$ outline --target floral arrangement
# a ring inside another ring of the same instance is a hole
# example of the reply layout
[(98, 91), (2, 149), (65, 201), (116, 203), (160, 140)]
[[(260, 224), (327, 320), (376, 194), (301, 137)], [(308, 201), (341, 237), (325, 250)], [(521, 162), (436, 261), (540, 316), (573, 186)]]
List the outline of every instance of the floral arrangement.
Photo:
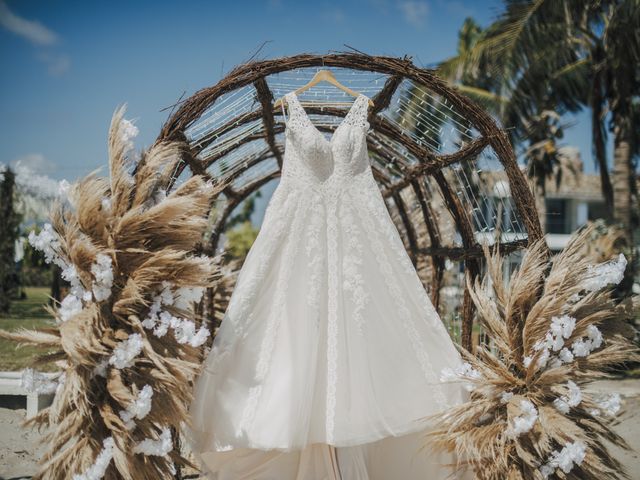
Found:
[(193, 382), (199, 370), (204, 349), (211, 333), (195, 313), (195, 304), (218, 277), (217, 260), (197, 253), (208, 224), (209, 206), (224, 186), (205, 182), (201, 176), (194, 176), (172, 191), (168, 191), (174, 170), (184, 154), (188, 154), (188, 146), (181, 142), (161, 142), (138, 154), (133, 151), (133, 139), (138, 129), (124, 117), (124, 105), (114, 112), (109, 133), (109, 157), (110, 179), (92, 174), (66, 189), (66, 198), (52, 209), (51, 221), (38, 235), (32, 233), (28, 241), (61, 269), (63, 278), (71, 285), (68, 293), (53, 312), (56, 324), (49, 328), (0, 333), (2, 337), (55, 350), (35, 359), (33, 366), (56, 362), (62, 369), (54, 379), (31, 368), (25, 370), (22, 383), (27, 390), (56, 394), (52, 404), (24, 424), (47, 426), (49, 431), (43, 440), (48, 448), (35, 479), (97, 480), (101, 478), (146, 479), (170, 478), (183, 466), (195, 467), (180, 453), (176, 435), (187, 418)]
[(440, 380), (463, 382), (469, 393), (468, 401), (436, 417), (436, 428), (424, 439), (437, 449), (453, 452), (475, 471), (476, 478), (482, 480), (547, 479), (551, 478), (593, 480), (629, 478), (622, 464), (610, 455), (605, 440), (627, 450), (630, 446), (609, 427), (609, 420), (621, 409), (621, 396), (615, 392), (602, 396), (588, 394), (585, 386), (594, 380), (612, 376), (618, 366), (640, 360), (637, 348), (624, 332), (630, 328), (629, 320), (637, 310), (632, 298), (616, 302), (611, 290), (622, 280), (627, 261), (623, 254), (604, 262), (593, 264), (585, 253), (588, 241), (594, 233), (595, 224), (589, 224), (573, 236), (568, 246), (548, 263), (543, 239), (527, 248), (519, 269), (505, 283), (499, 251), (491, 255), (486, 245), (487, 275), (484, 281), (468, 282), (479, 320), (491, 341), (479, 347), (475, 355), (461, 349), (465, 364), (455, 371), (445, 369)]

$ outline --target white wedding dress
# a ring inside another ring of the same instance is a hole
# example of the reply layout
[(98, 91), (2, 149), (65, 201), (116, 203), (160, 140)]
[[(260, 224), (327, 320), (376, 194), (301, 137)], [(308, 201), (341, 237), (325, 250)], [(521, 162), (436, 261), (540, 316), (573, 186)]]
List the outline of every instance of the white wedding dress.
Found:
[(463, 478), (442, 464), (456, 462), (451, 456), (420, 450), (430, 424), (425, 417), (467, 400), (463, 385), (440, 382), (441, 369), (458, 367), (463, 361), (424, 289), (384, 203), (369, 162), (366, 142), (368, 97), (359, 95), (329, 141), (312, 123), (294, 92), (286, 94), (289, 109), (285, 132), (286, 142), (281, 180), (269, 201), (261, 229), (245, 260), (224, 317), (195, 387), (187, 433), (193, 450), (209, 478), (220, 480), (256, 479), (291, 480), (397, 480)]

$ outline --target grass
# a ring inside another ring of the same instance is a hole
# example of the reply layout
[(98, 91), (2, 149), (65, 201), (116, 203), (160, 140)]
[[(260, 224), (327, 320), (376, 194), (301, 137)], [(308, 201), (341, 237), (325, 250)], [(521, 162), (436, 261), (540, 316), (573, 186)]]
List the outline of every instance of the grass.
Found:
[[(53, 319), (44, 308), (48, 302), (49, 289), (45, 287), (26, 287), (26, 299), (13, 301), (8, 315), (0, 316), (0, 329), (10, 331), (22, 328), (32, 329), (53, 324)], [(47, 353), (45, 349), (27, 346), (20, 346), (16, 343), (5, 339), (0, 339), (0, 371), (18, 371), (30, 366), (31, 359), (38, 354)], [(39, 366), (37, 370), (52, 371), (59, 369), (54, 365), (49, 366)]]

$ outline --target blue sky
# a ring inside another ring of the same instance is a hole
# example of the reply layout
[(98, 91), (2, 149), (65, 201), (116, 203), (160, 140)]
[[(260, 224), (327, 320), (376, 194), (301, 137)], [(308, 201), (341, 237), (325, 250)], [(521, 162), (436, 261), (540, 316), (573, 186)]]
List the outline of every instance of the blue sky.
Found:
[[(120, 103), (128, 103), (127, 117), (134, 120), (140, 131), (138, 147), (151, 145), (168, 114), (161, 109), (174, 103), (184, 92), (188, 95), (201, 88), (214, 84), (235, 65), (247, 59), (263, 42), (268, 41), (259, 56), (268, 58), (301, 53), (325, 53), (332, 50), (345, 50), (345, 43), (369, 54), (401, 56), (409, 54), (418, 66), (429, 66), (455, 53), (458, 29), (468, 15), (485, 27), (501, 8), (501, 1), (393, 0), (323, 1), (306, 2), (286, 0), (220, 2), (190, 1), (173, 2), (129, 1), (90, 2), (84, 1), (0, 1), (0, 56), (3, 68), (0, 78), (0, 164), (20, 160), (52, 178), (73, 180), (106, 164), (106, 137), (111, 114)], [(570, 120), (576, 124), (566, 132), (564, 143), (579, 147), (587, 170), (592, 171), (588, 114), (582, 113)]]

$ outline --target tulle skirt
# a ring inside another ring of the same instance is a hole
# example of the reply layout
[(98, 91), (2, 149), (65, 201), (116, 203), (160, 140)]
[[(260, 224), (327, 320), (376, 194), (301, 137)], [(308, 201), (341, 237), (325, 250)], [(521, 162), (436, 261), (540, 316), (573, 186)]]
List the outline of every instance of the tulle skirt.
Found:
[(311, 444), (300, 450), (285, 452), (277, 450), (237, 449), (226, 452), (206, 452), (196, 454), (208, 479), (225, 480), (365, 480), (474, 480), (473, 472), (455, 467), (455, 456), (444, 453), (435, 453), (423, 448), (425, 432), (417, 432), (397, 437), (388, 437), (371, 443), (346, 447), (334, 447), (324, 444)]

